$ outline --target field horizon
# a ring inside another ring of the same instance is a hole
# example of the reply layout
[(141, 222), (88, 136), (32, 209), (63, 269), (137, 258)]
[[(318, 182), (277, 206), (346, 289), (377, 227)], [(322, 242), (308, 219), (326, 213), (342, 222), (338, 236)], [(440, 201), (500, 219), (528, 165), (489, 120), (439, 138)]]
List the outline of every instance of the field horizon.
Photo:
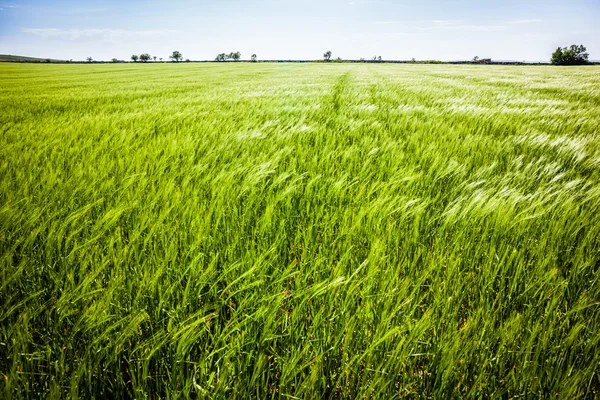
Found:
[[(453, 59), (442, 60), (436, 59), (421, 59), (417, 60), (407, 59), (384, 59), (380, 60), (364, 59), (354, 59), (349, 59), (332, 60), (325, 62), (334, 64), (338, 63), (393, 64), (422, 65), (420, 64), (447, 64), (456, 65), (469, 64), (476, 65), (480, 64), (485, 65), (511, 65), (534, 66), (552, 66), (551, 60), (527, 60), (505, 59), (490, 59), (490, 62), (481, 63), (481, 61)], [(76, 64), (84, 64), (88, 65), (101, 64), (140, 64), (144, 65), (155, 64), (168, 64), (173, 63), (177, 64), (198, 63), (223, 63), (214, 59), (195, 59), (175, 62), (167, 58), (162, 60), (136, 61), (132, 61), (129, 59), (105, 60), (105, 59), (89, 61), (83, 60), (77, 60), (55, 59), (6, 54), (0, 54), (0, 62), (5, 63)], [(256, 61), (249, 59), (243, 59), (236, 61), (224, 61), (227, 63), (275, 63), (279, 64), (284, 63), (322, 63), (326, 61), (319, 59), (260, 59)], [(587, 66), (595, 66), (600, 65), (600, 60), (588, 60)]]
[(281, 63), (43, 65), (0, 63), (0, 398), (15, 398), (223, 398), (595, 398), (600, 396), (600, 288), (600, 75), (595, 67), (514, 66)]

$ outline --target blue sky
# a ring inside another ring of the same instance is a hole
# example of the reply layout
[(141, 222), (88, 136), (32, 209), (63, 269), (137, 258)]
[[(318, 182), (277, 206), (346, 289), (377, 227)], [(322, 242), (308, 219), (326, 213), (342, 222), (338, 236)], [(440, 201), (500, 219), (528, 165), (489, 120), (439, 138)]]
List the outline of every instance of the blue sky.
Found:
[(0, 53), (78, 60), (91, 56), (96, 60), (129, 59), (132, 54), (148, 53), (167, 59), (173, 50), (181, 51), (184, 57), (195, 60), (212, 59), (220, 52), (240, 51), (244, 60), (256, 53), (260, 59), (317, 59), (328, 49), (337, 57), (358, 59), (380, 55), (385, 59), (434, 59), (447, 60), (470, 59), (476, 55), (482, 58), (539, 61), (548, 61), (554, 48), (576, 43), (586, 45), (591, 59), (600, 59), (600, 0), (506, 0), (502, 1), (446, 0), (403, 1), (399, 0), (150, 0), (87, 0), (18, 0), (0, 1)]

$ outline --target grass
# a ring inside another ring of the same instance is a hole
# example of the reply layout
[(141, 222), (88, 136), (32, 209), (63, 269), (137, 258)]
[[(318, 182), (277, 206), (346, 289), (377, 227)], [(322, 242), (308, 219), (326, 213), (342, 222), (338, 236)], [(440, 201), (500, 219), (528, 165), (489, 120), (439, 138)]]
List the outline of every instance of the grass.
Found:
[(477, 398), (592, 398), (600, 396), (600, 135), (600, 74), (593, 68), (309, 64), (3, 65), (0, 73), (0, 398), (15, 398)]

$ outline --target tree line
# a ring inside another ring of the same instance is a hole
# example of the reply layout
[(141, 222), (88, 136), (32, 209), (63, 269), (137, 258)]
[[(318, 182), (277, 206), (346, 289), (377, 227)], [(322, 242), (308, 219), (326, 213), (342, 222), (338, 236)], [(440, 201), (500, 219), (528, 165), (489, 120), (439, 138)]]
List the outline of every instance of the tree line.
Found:
[[(157, 60), (157, 56), (151, 56), (151, 55), (147, 53), (143, 53), (139, 55), (139, 56), (135, 54), (130, 57), (133, 62), (137, 62), (139, 61), (143, 62), (147, 62), (151, 60), (155, 61)], [(172, 55), (168, 57), (173, 61), (176, 62), (182, 61), (183, 57), (180, 51), (173, 51)], [(114, 62), (118, 62), (118, 60), (113, 58), (112, 61)], [(164, 58), (158, 58), (161, 62)]]
[[(551, 63), (554, 65), (583, 65), (588, 64), (589, 55), (585, 46), (581, 45), (572, 45), (569, 47), (557, 48), (551, 56)], [(241, 53), (237, 51), (228, 53), (221, 53), (217, 55), (214, 61), (223, 62), (230, 60), (236, 62), (241, 60)], [(158, 56), (152, 56), (148, 53), (143, 53), (139, 55), (133, 54), (130, 59), (134, 62), (139, 61), (145, 63), (152, 60), (156, 62)], [(323, 62), (344, 62), (340, 57), (332, 61), (333, 52), (329, 50), (323, 53)], [(168, 58), (173, 62), (179, 62), (183, 60), (182, 52), (178, 51), (174, 51)], [(480, 59), (477, 56), (472, 59), (472, 63), (486, 64), (491, 63), (491, 59)], [(381, 56), (373, 56), (368, 62), (385, 62)], [(257, 62), (258, 60), (256, 53), (251, 55), (250, 62)], [(93, 57), (87, 57), (88, 62), (93, 62)], [(361, 58), (359, 62), (367, 62), (366, 58)], [(112, 62), (118, 62), (120, 61), (113, 57)], [(416, 62), (415, 57), (410, 61)], [(163, 58), (158, 58), (162, 62)], [(188, 58), (186, 61), (190, 61)]]

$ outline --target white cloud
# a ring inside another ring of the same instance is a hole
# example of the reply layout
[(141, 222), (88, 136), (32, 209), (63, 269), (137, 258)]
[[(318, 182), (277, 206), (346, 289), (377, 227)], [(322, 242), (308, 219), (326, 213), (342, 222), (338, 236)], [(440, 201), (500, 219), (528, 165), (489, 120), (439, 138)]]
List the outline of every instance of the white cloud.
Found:
[(431, 30), (454, 31), (477, 32), (492, 32), (503, 31), (508, 29), (508, 25), (499, 25), (477, 24), (466, 24), (460, 20), (432, 20), (428, 25), (417, 27), (417, 29), (424, 30)]
[(412, 32), (383, 32), (381, 33), (353, 33), (351, 36), (355, 38), (368, 38), (376, 40), (381, 40), (382, 38), (405, 37), (413, 37), (418, 36)]
[(407, 21), (395, 20), (391, 20), (387, 21), (377, 21), (371, 22), (374, 24), (397, 24), (404, 23)]
[(63, 39), (76, 41), (77, 40), (103, 40), (108, 41), (126, 38), (137, 37), (146, 37), (165, 36), (174, 33), (174, 30), (147, 30), (133, 31), (118, 29), (68, 29), (46, 28), (22, 28), (21, 32), (35, 35), (45, 39)]
[(455, 25), (457, 26), (447, 27), (448, 30), (460, 31), (475, 32), (494, 32), (503, 31), (508, 29), (508, 27), (503, 25)]
[(540, 19), (527, 19), (525, 20), (517, 20), (508, 22), (508, 23), (513, 24), (524, 24), (537, 23), (543, 21)]
[(429, 21), (435, 26), (454, 26), (458, 25), (463, 24), (463, 21), (461, 20), (431, 20), (433, 21)]
[(373, 24), (378, 24), (382, 25), (387, 24), (403, 24), (412, 29), (423, 31), (454, 31), (477, 32), (493, 32), (504, 31), (510, 28), (505, 24), (505, 25), (469, 24), (461, 20), (438, 20), (416, 21), (389, 20), (387, 21), (374, 21)]
[(68, 15), (79, 15), (94, 14), (105, 13), (111, 10), (107, 8), (70, 8), (72, 9), (65, 10), (65, 14)]

